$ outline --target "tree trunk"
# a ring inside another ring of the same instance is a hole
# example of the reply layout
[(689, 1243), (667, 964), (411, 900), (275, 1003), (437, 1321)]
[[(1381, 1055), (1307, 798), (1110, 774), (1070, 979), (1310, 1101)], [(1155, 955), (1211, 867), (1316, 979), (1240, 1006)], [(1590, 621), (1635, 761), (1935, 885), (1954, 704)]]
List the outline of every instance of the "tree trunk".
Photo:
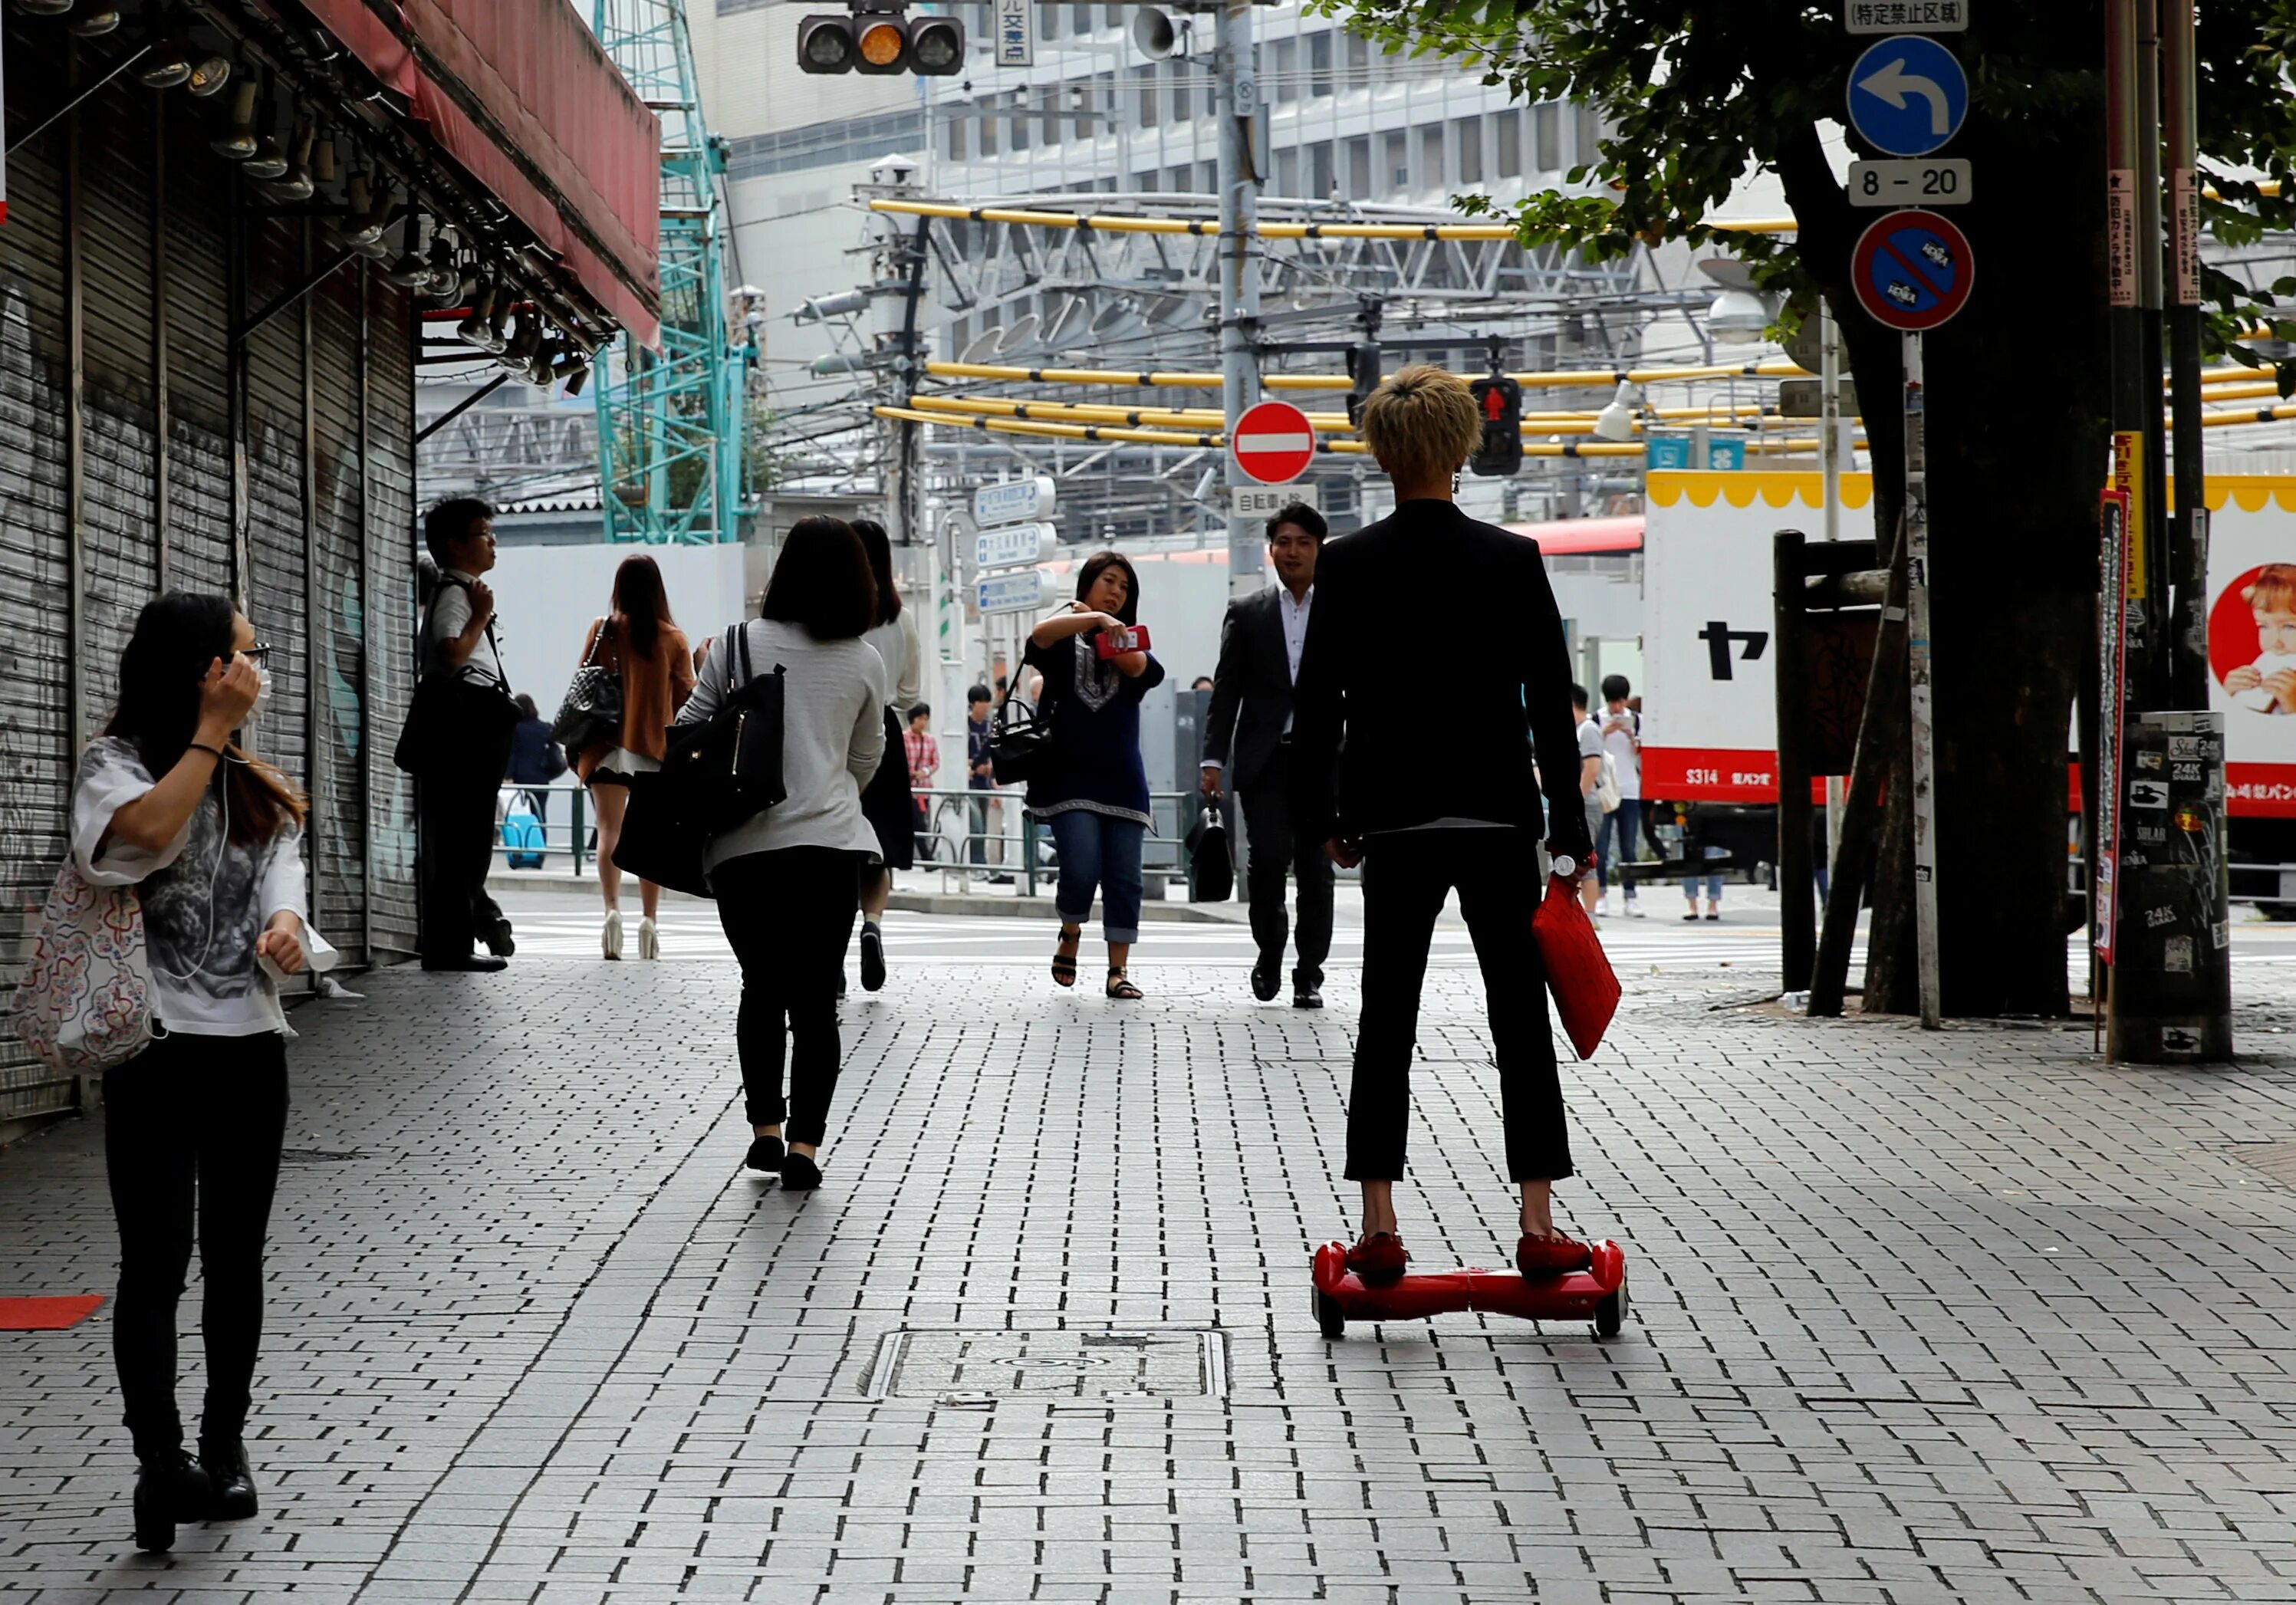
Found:
[[(2101, 116), (2073, 111), (2053, 137), (2025, 127), (2008, 135), (1974, 115), (1950, 153), (1972, 158), (1980, 178), (1973, 203), (1951, 209), (1976, 258), (1973, 292), (1965, 311), (1923, 339), (1927, 391), (1940, 982), (1947, 1013), (2062, 1015), (2068, 1011), (2064, 934), (2070, 716), (2096, 600), (2096, 504), (2108, 446)], [(1886, 548), (1896, 531), (1903, 484), (1900, 337), (1864, 315), (1849, 283), (1851, 248), (1866, 225), (1887, 214), (1849, 208), (1811, 135), (1783, 147), (1777, 166), (1801, 226), (1797, 249), (1841, 321), (1865, 420), (1875, 482), (1873, 510)], [(1908, 760), (1893, 762), (1877, 870), (1866, 1006), (1909, 1012), (1915, 1005)], [(1985, 183), (1985, 174), (2049, 173), (2044, 184)]]

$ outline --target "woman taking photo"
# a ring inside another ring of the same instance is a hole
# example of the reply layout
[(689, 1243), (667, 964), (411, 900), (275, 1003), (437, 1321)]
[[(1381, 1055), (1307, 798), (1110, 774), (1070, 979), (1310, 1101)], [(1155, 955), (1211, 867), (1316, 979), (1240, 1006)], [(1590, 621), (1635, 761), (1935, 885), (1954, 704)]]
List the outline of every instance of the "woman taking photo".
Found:
[(1128, 975), (1129, 948), (1137, 940), (1143, 891), (1142, 844), (1152, 819), (1139, 733), (1141, 700), (1163, 678), (1164, 669), (1146, 650), (1102, 657), (1097, 643), (1103, 634), (1136, 623), (1139, 585), (1133, 567), (1112, 550), (1089, 557), (1079, 569), (1075, 602), (1033, 627), (1023, 663), (1041, 675), (1040, 712), (1050, 717), (1054, 734), (1049, 755), (1029, 782), (1025, 813), (1049, 824), (1060, 856), (1055, 905), (1062, 924), (1051, 971), (1058, 986), (1074, 986), (1081, 930), (1097, 889), (1103, 899), (1103, 934), (1109, 953), (1105, 992), (1111, 1000), (1136, 1000), (1144, 995)]
[[(805, 1191), (821, 1185), (818, 1154), (841, 1060), (835, 998), (861, 878), (872, 866), (878, 841), (861, 807), (861, 786), (877, 773), (883, 754), (882, 664), (862, 637), (878, 618), (874, 581), (860, 538), (841, 520), (815, 515), (797, 520), (783, 544), (761, 603), (761, 618), (744, 626), (751, 670), (762, 676), (783, 670), (783, 800), (708, 842), (702, 857), (726, 935), (741, 965), (742, 984), (736, 1036), (753, 1139), (745, 1161), (750, 1169), (781, 1173), (784, 1189)], [(706, 721), (731, 697), (740, 657), (719, 644), (678, 723)]]
[(877, 599), (876, 621), (864, 637), (882, 659), (885, 746), (880, 767), (863, 791), (863, 807), (876, 835), (882, 864), (861, 888), (860, 972), (864, 989), (873, 992), (882, 987), (886, 978), (881, 921), (891, 891), (893, 870), (913, 868), (915, 810), (910, 786), (902, 721), (922, 694), (921, 655), (914, 615), (905, 613), (893, 577), (890, 540), (882, 524), (857, 519), (851, 526), (868, 553)]
[[(118, 710), (80, 761), (72, 799), (70, 847), (82, 874), (97, 884), (136, 887), (151, 976), (153, 1042), (141, 1054), (104, 1072), (105, 1160), (122, 1253), (112, 1339), (127, 1425), (141, 1469), (134, 1498), (135, 1544), (147, 1552), (170, 1549), (176, 1522), (252, 1517), (259, 1504), (242, 1442), (262, 1323), (262, 1261), (288, 1107), (283, 1016), (266, 961), (287, 975), (306, 967), (305, 877), (299, 843), (306, 804), (285, 777), (234, 746), (231, 735), (258, 711), (270, 688), (264, 648), (226, 598), (172, 593), (145, 606), (121, 660)], [(203, 1282), (201, 1323), (208, 1374), (196, 1462), (185, 1453), (177, 1403), (176, 1317), (196, 1225)]]
[[(585, 644), (582, 664), (598, 663), (618, 671), (623, 694), (619, 740), (594, 743), (572, 757), (577, 775), (590, 790), (597, 815), (597, 863), (604, 907), (601, 947), (605, 960), (621, 959), (624, 932), (619, 904), (621, 873), (612, 860), (627, 807), (629, 774), (658, 770), (667, 752), (666, 730), (693, 692), (696, 677), (691, 649), (673, 619), (659, 568), (652, 557), (638, 553), (624, 560), (616, 574), (609, 615), (594, 621)], [(659, 886), (642, 880), (638, 950), (641, 960), (657, 960)]]

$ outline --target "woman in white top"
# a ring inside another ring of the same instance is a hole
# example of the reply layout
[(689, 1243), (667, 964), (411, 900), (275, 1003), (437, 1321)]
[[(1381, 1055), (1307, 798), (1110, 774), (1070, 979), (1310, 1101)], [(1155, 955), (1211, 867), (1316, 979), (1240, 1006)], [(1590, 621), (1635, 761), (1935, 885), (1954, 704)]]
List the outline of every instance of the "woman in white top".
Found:
[(905, 612), (893, 577), (890, 540), (883, 526), (871, 520), (857, 520), (851, 524), (869, 557), (877, 596), (876, 623), (862, 637), (877, 651), (884, 665), (885, 750), (875, 775), (864, 787), (863, 806), (876, 835), (882, 865), (859, 890), (862, 918), (860, 963), (863, 989), (874, 992), (883, 987), (886, 977), (881, 922), (892, 888), (892, 871), (913, 868), (915, 815), (903, 734), (907, 712), (922, 697), (921, 656), (914, 614)]
[[(861, 806), (861, 786), (876, 773), (883, 753), (883, 663), (862, 637), (877, 615), (874, 581), (859, 537), (841, 520), (816, 516), (799, 520), (783, 544), (756, 620), (744, 626), (752, 669), (760, 676), (783, 670), (783, 800), (708, 842), (702, 857), (725, 931), (741, 963), (743, 981), (736, 1036), (753, 1138), (745, 1163), (751, 1170), (781, 1172), (784, 1188), (804, 1191), (821, 1183), (817, 1158), (841, 1060), (835, 1000), (861, 878), (870, 871), (879, 846)], [(738, 654), (714, 649), (677, 723), (705, 721), (727, 701)]]
[[(81, 760), (72, 797), (70, 848), (82, 874), (97, 884), (136, 886), (152, 981), (152, 1044), (104, 1074), (106, 1167), (122, 1252), (113, 1340), (127, 1423), (141, 1468), (135, 1494), (135, 1542), (147, 1552), (170, 1549), (176, 1522), (251, 1517), (258, 1505), (242, 1443), (262, 1323), (261, 1265), (288, 1103), (283, 1015), (265, 962), (289, 975), (306, 966), (306, 892), (299, 844), (306, 803), (283, 774), (238, 750), (229, 738), (261, 704), (270, 683), (252, 627), (224, 597), (171, 593), (145, 606), (121, 660), (118, 709)], [(176, 1318), (196, 1225), (204, 1285), (201, 1324), (209, 1372), (197, 1462), (186, 1455), (176, 1402)]]

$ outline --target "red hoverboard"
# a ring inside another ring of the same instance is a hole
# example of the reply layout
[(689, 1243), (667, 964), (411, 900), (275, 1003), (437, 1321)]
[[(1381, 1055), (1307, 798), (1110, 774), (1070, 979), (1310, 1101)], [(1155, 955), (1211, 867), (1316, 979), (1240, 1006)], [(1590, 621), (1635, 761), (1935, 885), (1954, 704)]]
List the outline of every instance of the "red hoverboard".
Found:
[(1530, 1282), (1513, 1269), (1499, 1271), (1472, 1267), (1426, 1274), (1406, 1274), (1392, 1282), (1370, 1287), (1346, 1267), (1347, 1245), (1331, 1241), (1316, 1251), (1313, 1267), (1316, 1315), (1324, 1338), (1342, 1338), (1348, 1321), (1413, 1320), (1450, 1312), (1478, 1311), (1538, 1320), (1590, 1319), (1596, 1338), (1612, 1338), (1621, 1331), (1628, 1306), (1623, 1250), (1608, 1240), (1592, 1244), (1588, 1268)]

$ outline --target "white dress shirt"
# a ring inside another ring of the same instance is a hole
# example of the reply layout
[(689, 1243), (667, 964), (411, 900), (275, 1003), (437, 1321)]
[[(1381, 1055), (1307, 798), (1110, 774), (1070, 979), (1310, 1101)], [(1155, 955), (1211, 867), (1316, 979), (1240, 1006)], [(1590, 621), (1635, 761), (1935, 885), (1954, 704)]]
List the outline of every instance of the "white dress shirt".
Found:
[[(1297, 597), (1285, 586), (1277, 586), (1279, 617), (1283, 629), (1291, 682), (1296, 686), (1314, 594), (1313, 584)], [(1287, 712), (1283, 732), (1288, 735), (1292, 730), (1292, 715)]]

